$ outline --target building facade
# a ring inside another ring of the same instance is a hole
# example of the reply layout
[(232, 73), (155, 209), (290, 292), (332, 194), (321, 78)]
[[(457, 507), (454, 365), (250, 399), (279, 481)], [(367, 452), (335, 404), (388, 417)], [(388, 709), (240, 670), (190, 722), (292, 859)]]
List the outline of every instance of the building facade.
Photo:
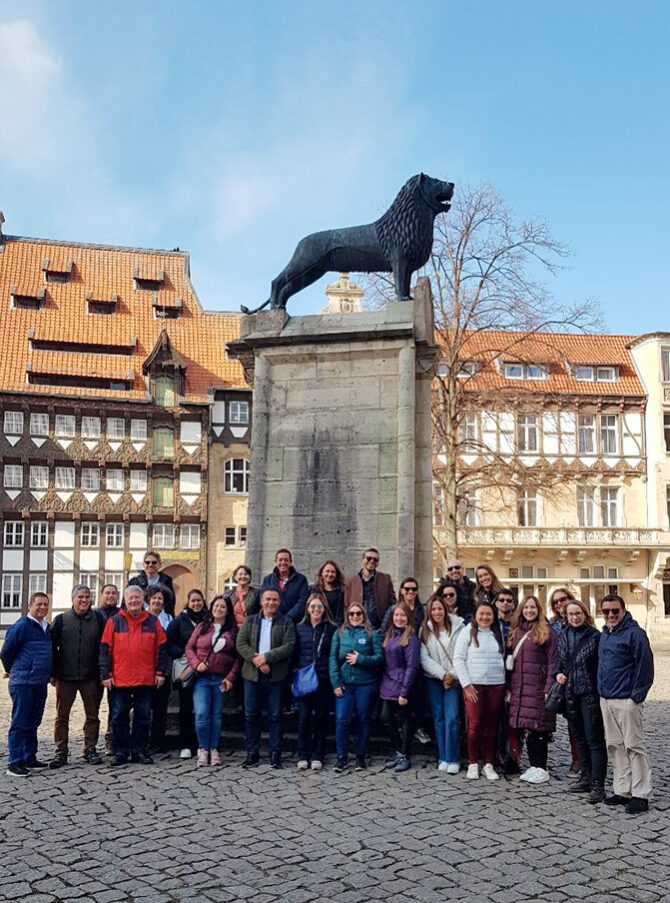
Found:
[[(665, 402), (655, 399), (652, 420), (648, 409), (649, 387), (658, 377), (662, 354), (649, 352), (644, 341), (627, 336), (533, 335), (485, 332), (472, 335), (464, 345), (457, 467), (459, 479), (458, 518), (458, 553), (471, 574), (480, 562), (490, 565), (504, 584), (513, 587), (520, 597), (533, 593), (547, 599), (554, 587), (567, 586), (596, 612), (599, 600), (607, 592), (621, 592), (639, 622), (656, 635), (666, 630), (662, 577), (668, 551), (667, 503), (662, 505), (665, 484), (659, 489), (659, 454), (667, 465), (659, 440), (665, 415), (659, 410)], [(436, 532), (439, 545), (441, 525), (438, 499)]]
[(211, 411), (219, 391), (245, 387), (241, 367), (226, 357), (225, 344), (239, 332), (237, 315), (203, 312), (190, 281), (188, 255), (179, 251), (158, 251), (56, 242), (0, 235), (0, 307), (3, 329), (0, 363), (0, 458), (2, 465), (0, 552), (0, 629), (10, 625), (25, 610), (29, 594), (40, 589), (50, 594), (54, 613), (69, 606), (73, 584), (87, 583), (95, 599), (104, 582), (122, 587), (141, 566), (146, 549), (156, 548), (177, 589), (177, 607), (182, 606), (186, 588), (207, 583), (208, 500)]

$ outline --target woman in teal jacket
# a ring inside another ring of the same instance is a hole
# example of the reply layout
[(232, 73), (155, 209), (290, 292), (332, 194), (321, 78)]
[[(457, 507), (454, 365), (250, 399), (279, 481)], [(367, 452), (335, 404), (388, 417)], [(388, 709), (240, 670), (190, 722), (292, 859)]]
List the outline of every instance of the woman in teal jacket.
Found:
[(377, 696), (377, 678), (383, 659), (381, 644), (377, 633), (373, 630), (362, 606), (353, 601), (346, 611), (344, 624), (335, 634), (332, 641), (330, 659), (330, 676), (336, 699), (335, 712), (336, 726), (335, 733), (337, 757), (335, 771), (342, 774), (348, 767), (349, 726), (355, 711), (357, 717), (356, 738), (356, 771), (364, 770), (366, 766), (366, 756), (372, 710)]

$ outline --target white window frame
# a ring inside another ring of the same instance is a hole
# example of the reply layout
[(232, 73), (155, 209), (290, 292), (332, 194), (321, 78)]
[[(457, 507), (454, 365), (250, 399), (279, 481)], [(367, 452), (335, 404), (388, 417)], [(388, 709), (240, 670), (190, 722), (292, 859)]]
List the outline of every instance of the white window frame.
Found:
[(663, 383), (670, 383), (670, 348), (666, 347), (661, 348), (661, 374)]
[(76, 430), (76, 419), (74, 415), (56, 414), (55, 417), (55, 437), (70, 439), (74, 438)]
[(236, 425), (248, 425), (249, 421), (249, 401), (229, 401), (229, 424)]
[(199, 549), (201, 544), (201, 529), (200, 524), (181, 524), (179, 534), (179, 548), (192, 550)]
[(23, 434), (24, 428), (24, 415), (22, 411), (16, 411), (4, 410), (4, 423), (3, 427), (5, 435), (19, 436)]
[(67, 466), (56, 466), (54, 484), (56, 490), (63, 491), (75, 490), (75, 468)]
[(23, 578), (21, 573), (6, 573), (2, 575), (2, 609), (21, 609), (22, 589)]
[(146, 469), (130, 469), (130, 492), (146, 493), (148, 489), (148, 473)]
[(465, 454), (470, 453), (476, 450), (477, 434), (477, 415), (473, 412), (467, 412), (462, 415), (461, 420), (458, 426), (458, 439), (461, 446), (459, 450), (461, 454)]
[(5, 489), (23, 489), (23, 465), (11, 464), (4, 464), (3, 481), (3, 485)]
[(617, 487), (600, 487), (600, 505), (602, 526), (605, 528), (613, 528), (619, 526), (619, 491)]
[(47, 490), (49, 483), (49, 467), (45, 465), (30, 465), (29, 472), (29, 488), (32, 490)]
[(107, 468), (105, 475), (105, 486), (107, 492), (124, 492), (124, 472), (122, 468)]
[(99, 577), (97, 572), (80, 572), (79, 583), (88, 587), (90, 591), (91, 606), (95, 606), (97, 602), (99, 586)]
[(122, 441), (125, 437), (125, 422), (124, 418), (114, 417), (108, 417), (106, 423), (106, 433), (108, 440), (115, 441)]
[(104, 575), (104, 584), (113, 584), (117, 589), (121, 596), (125, 582), (124, 577), (124, 572), (106, 572)]
[(148, 425), (146, 420), (138, 419), (131, 419), (130, 424), (130, 437), (132, 441), (146, 441), (148, 437)]
[(241, 549), (246, 549), (247, 545), (247, 539), (248, 531), (246, 525), (241, 525), (239, 528), (239, 540), (238, 544)]
[(100, 491), (101, 484), (100, 469), (98, 468), (83, 467), (81, 474), (81, 488), (83, 491), (96, 492)]
[[(224, 464), (224, 494), (231, 495), (248, 495), (249, 491), (250, 464), (247, 458), (229, 458)], [(242, 480), (242, 489), (235, 489), (235, 477), (241, 476)]]
[(83, 439), (99, 439), (101, 436), (101, 418), (93, 416), (82, 416), (81, 427), (81, 434)]
[(45, 521), (33, 521), (31, 524), (31, 548), (48, 548), (48, 523)]
[[(596, 434), (595, 415), (591, 414), (579, 414), (577, 420), (578, 437), (577, 450), (579, 455), (591, 455), (596, 453)], [(590, 444), (590, 448), (585, 447)]]
[(29, 597), (36, 593), (41, 593), (46, 594), (47, 590), (47, 573), (29, 573)]
[(504, 365), (504, 375), (506, 379), (520, 380), (524, 380), (524, 368), (522, 364), (516, 364), (510, 363)]
[(156, 549), (175, 549), (175, 524), (171, 523), (154, 523), (152, 533), (152, 546)]
[(224, 529), (224, 546), (227, 548), (231, 548), (236, 546), (237, 542), (237, 532), (235, 526), (226, 526)]
[(574, 372), (574, 376), (575, 380), (580, 381), (593, 381), (594, 377), (593, 370), (592, 366), (579, 365), (575, 367)]
[(116, 522), (108, 522), (106, 525), (105, 542), (106, 548), (124, 548), (125, 532), (124, 524)]
[(577, 501), (578, 521), (579, 527), (592, 527), (596, 526), (596, 507), (595, 488), (587, 486), (578, 486), (576, 490)]
[(49, 431), (49, 417), (48, 413), (40, 412), (36, 412), (30, 414), (30, 437), (48, 437)]
[(82, 548), (99, 548), (100, 542), (100, 528), (98, 522), (88, 521), (81, 522), (80, 535), (80, 543)]
[(540, 526), (539, 519), (540, 504), (539, 495), (536, 489), (523, 489), (518, 492), (517, 497), (517, 509), (519, 526), (526, 527), (536, 527)]
[(6, 520), (4, 523), (4, 547), (14, 549), (19, 548), (23, 548), (25, 536), (25, 527), (23, 521), (19, 520)]
[(539, 440), (538, 419), (537, 414), (519, 414), (517, 417), (517, 448), (519, 452), (530, 453), (535, 453), (539, 451)]
[(596, 381), (601, 382), (615, 382), (617, 378), (617, 371), (615, 367), (611, 366), (596, 367)]
[(599, 419), (600, 437), (600, 451), (603, 456), (618, 455), (618, 416), (615, 414), (601, 414)]

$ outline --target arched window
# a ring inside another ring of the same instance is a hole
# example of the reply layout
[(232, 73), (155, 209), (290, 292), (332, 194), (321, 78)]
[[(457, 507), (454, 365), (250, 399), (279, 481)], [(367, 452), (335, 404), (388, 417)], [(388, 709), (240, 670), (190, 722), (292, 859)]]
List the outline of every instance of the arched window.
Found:
[(248, 494), (249, 490), (249, 461), (243, 458), (233, 458), (226, 461), (224, 467), (224, 492), (227, 494)]

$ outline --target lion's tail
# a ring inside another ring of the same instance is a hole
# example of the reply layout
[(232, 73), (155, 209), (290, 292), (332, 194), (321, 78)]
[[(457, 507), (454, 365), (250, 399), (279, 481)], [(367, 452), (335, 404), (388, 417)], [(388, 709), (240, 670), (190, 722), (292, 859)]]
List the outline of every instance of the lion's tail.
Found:
[(271, 302), (271, 298), (268, 298), (265, 302), (256, 308), (252, 310), (241, 304), (241, 312), (245, 314), (254, 314), (261, 311), (268, 306)]

